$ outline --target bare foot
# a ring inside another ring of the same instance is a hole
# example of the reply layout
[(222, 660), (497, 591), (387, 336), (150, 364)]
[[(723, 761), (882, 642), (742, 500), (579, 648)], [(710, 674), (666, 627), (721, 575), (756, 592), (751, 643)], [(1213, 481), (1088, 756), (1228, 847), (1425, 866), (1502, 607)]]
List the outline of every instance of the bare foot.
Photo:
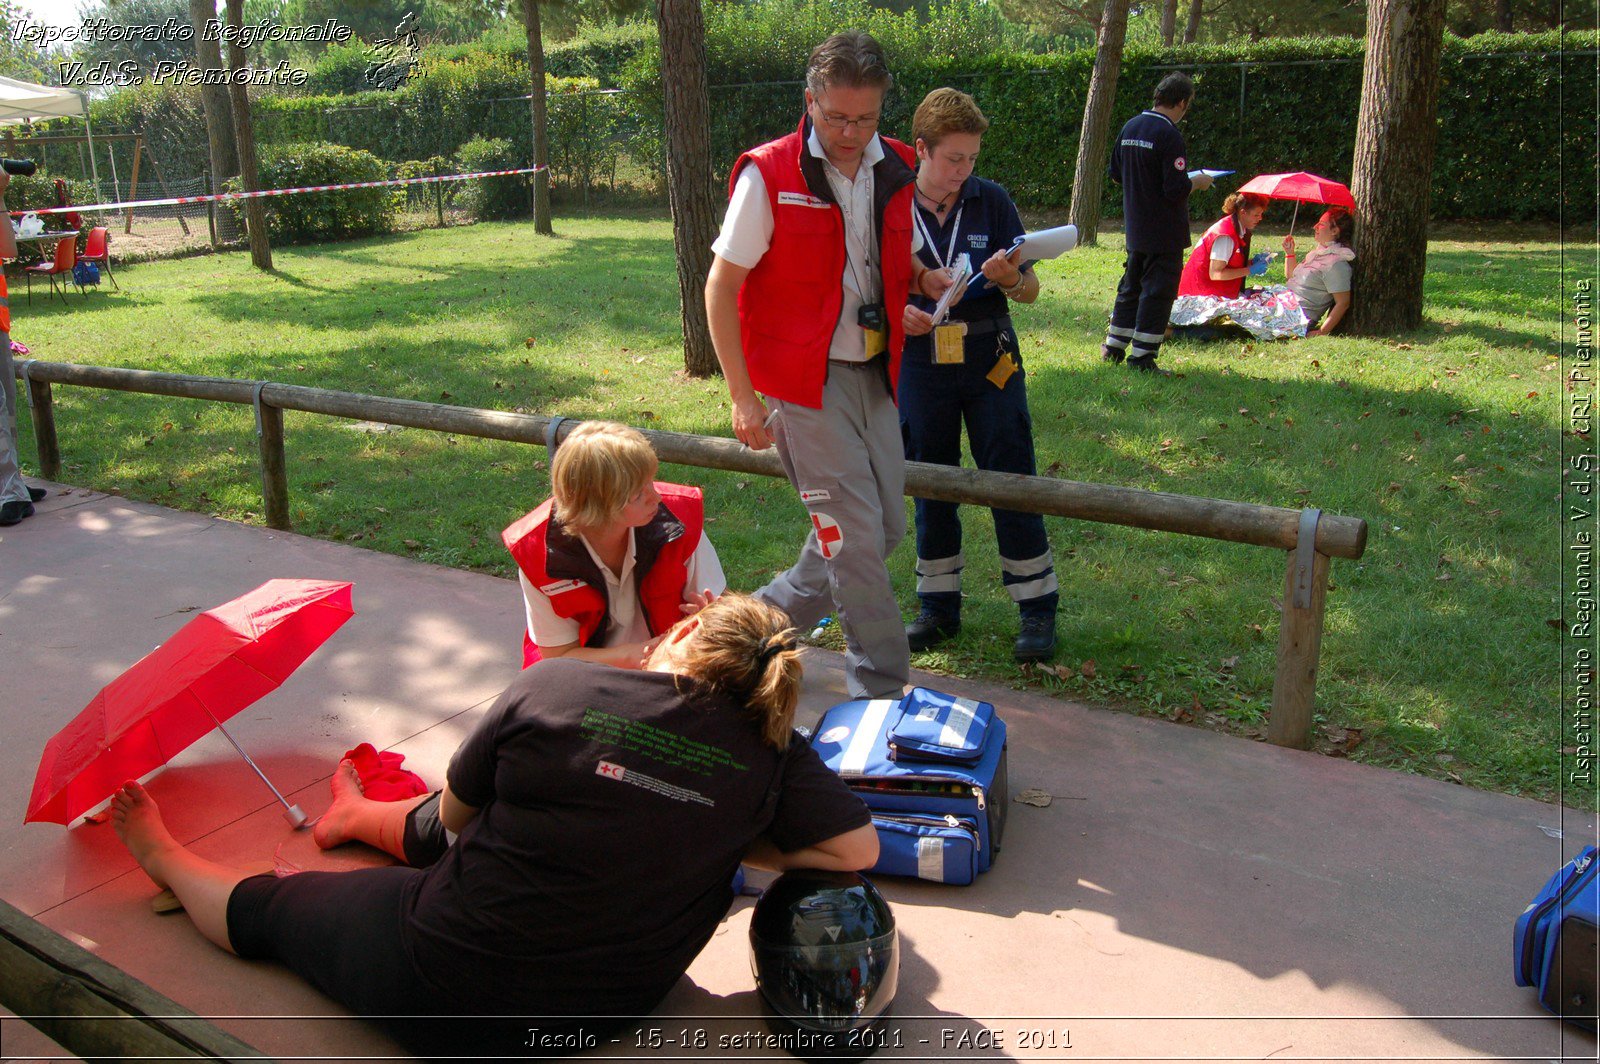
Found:
[(170, 886), (158, 869), (165, 854), (181, 848), (165, 827), (156, 803), (138, 782), (128, 781), (112, 796), (111, 821), (117, 835), (141, 867), (159, 887), (164, 889)]
[(365, 798), (361, 783), (352, 761), (342, 760), (331, 779), (332, 804), (312, 828), (313, 839), (319, 848), (331, 849), (353, 840), (352, 821), (362, 803), (371, 801)]

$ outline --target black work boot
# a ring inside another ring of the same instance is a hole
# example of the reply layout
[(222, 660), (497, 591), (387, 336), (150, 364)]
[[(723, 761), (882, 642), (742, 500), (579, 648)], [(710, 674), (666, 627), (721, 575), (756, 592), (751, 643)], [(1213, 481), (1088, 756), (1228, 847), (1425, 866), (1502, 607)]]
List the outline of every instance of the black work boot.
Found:
[(1020, 631), (1014, 646), (1014, 658), (1020, 662), (1035, 662), (1048, 660), (1054, 655), (1056, 648), (1055, 615), (1051, 613), (1023, 614), (1021, 621)]
[(956, 636), (961, 626), (959, 615), (936, 611), (924, 605), (915, 619), (905, 627), (911, 652), (919, 652), (929, 650)]
[(1160, 377), (1173, 377), (1173, 372), (1157, 365), (1156, 357), (1129, 357), (1126, 363), (1128, 368)]
[(1112, 364), (1119, 364), (1123, 362), (1126, 355), (1125, 349), (1116, 348), (1103, 344), (1101, 348), (1101, 356), (1103, 361)]

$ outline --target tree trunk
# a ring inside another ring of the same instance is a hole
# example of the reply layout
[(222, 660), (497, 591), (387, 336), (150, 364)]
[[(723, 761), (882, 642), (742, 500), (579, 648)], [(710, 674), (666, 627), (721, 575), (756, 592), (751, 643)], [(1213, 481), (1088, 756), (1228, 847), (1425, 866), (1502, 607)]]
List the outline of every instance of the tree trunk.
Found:
[[(251, 113), (245, 86), (236, 80), (229, 86), (241, 186), (246, 191), (259, 191), (259, 171), (257, 162)], [(272, 270), (271, 248), (268, 235), (264, 202), (258, 198), (245, 200), (246, 223), (253, 266), (262, 270)], [(226, 0), (227, 23), (237, 31), (243, 25), (243, 0)], [(246, 51), (236, 43), (230, 42), (228, 49), (228, 64), (231, 71), (241, 71), (247, 66)]]
[(1183, 41), (1184, 44), (1194, 44), (1197, 38), (1201, 21), (1203, 0), (1191, 0)]
[(1513, 24), (1511, 0), (1495, 0), (1496, 29), (1502, 33), (1513, 33)]
[(719, 366), (711, 340), (703, 295), (712, 258), (711, 245), (717, 230), (717, 203), (713, 193), (709, 138), (710, 120), (705, 64), (704, 22), (699, 0), (657, 0), (657, 19), (660, 44), (668, 156), (667, 178), (673, 225), (684, 339), (684, 365), (689, 376), (706, 377), (715, 374)]
[(1174, 42), (1176, 27), (1177, 0), (1164, 0), (1160, 26), (1160, 31), (1163, 47), (1170, 48)]
[(1437, 137), (1437, 104), (1446, 0), (1373, 0), (1369, 6), (1365, 61), (1353, 167), (1353, 192), (1357, 205), (1356, 268), (1347, 323), (1348, 332), (1382, 336), (1416, 328), (1421, 322), (1432, 169)]
[(544, 168), (533, 174), (535, 228), (538, 233), (548, 235), (553, 233), (550, 202), (548, 165), (549, 157), (546, 80), (539, 7), (540, 0), (522, 0), (530, 74), (533, 151), (533, 165)]
[(1129, 0), (1107, 0), (1099, 29), (1095, 62), (1082, 121), (1069, 215), (1070, 222), (1078, 227), (1080, 244), (1096, 245), (1107, 160), (1107, 146), (1127, 26)]
[[(237, 152), (232, 127), (232, 118), (227, 89), (221, 85), (203, 84), (200, 89), (209, 153), (212, 193), (221, 193), (226, 180), (238, 173)], [(206, 40), (208, 22), (217, 18), (213, 0), (189, 0), (190, 20), (194, 28), (196, 65), (202, 70), (223, 68), (220, 49), (216, 40)], [(217, 222), (215, 237), (219, 241), (230, 242), (238, 237), (238, 229), (231, 211), (224, 209), (213, 212)]]

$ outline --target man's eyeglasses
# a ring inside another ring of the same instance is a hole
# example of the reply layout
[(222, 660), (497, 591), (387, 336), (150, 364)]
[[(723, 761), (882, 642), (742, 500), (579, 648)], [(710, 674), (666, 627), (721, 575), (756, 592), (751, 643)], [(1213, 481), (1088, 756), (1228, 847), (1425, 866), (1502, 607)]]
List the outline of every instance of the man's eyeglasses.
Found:
[(832, 129), (843, 129), (853, 126), (864, 132), (871, 132), (878, 126), (881, 116), (877, 115), (849, 118), (841, 114), (825, 112), (820, 112), (821, 121)]

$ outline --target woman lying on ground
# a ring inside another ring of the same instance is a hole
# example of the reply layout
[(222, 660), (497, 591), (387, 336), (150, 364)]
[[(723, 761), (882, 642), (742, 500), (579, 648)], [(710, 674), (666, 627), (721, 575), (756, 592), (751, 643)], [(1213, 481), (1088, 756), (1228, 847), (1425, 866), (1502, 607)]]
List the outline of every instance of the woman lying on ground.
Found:
[(631, 668), (642, 667), (656, 639), (686, 614), (694, 611), (727, 586), (720, 562), (703, 530), (705, 509), (699, 488), (654, 482), (659, 462), (644, 435), (622, 424), (602, 421), (580, 423), (556, 449), (549, 468), (553, 497), (505, 529), (501, 537), (518, 565), (527, 616), (523, 667), (541, 659), (567, 656)]
[[(393, 1017), (480, 1017), (472, 1021), (404, 1020), (390, 1024), (404, 1041), (424, 1053), (525, 1053), (529, 1026), (561, 1031), (560, 1016), (640, 1017), (656, 1006), (707, 942), (732, 901), (730, 883), (741, 859), (761, 867), (857, 870), (875, 863), (878, 845), (866, 808), (791, 730), (802, 672), (793, 632), (782, 612), (746, 596), (728, 594), (673, 628), (641, 672), (574, 660), (545, 661), (521, 673), (452, 758), (440, 795), (387, 804), (365, 799), (349, 761), (333, 777), (334, 804), (318, 826), (319, 845), (366, 839), (415, 866), (253, 877), (196, 856), (172, 839), (146, 790), (129, 781), (113, 800), (113, 824), (132, 855), (158, 885), (171, 888), (206, 938), (243, 958), (277, 959), (358, 1014)], [(436, 847), (446, 829), (459, 833), (442, 853)], [(615, 1026), (590, 1020), (584, 1032)]]
[(1308, 325), (1314, 327), (1326, 313), (1326, 320), (1306, 333), (1307, 337), (1328, 335), (1337, 326), (1350, 306), (1354, 255), (1354, 218), (1349, 212), (1341, 208), (1329, 208), (1312, 227), (1316, 248), (1297, 263), (1294, 237), (1286, 236), (1283, 243), (1288, 288), (1298, 297)]

